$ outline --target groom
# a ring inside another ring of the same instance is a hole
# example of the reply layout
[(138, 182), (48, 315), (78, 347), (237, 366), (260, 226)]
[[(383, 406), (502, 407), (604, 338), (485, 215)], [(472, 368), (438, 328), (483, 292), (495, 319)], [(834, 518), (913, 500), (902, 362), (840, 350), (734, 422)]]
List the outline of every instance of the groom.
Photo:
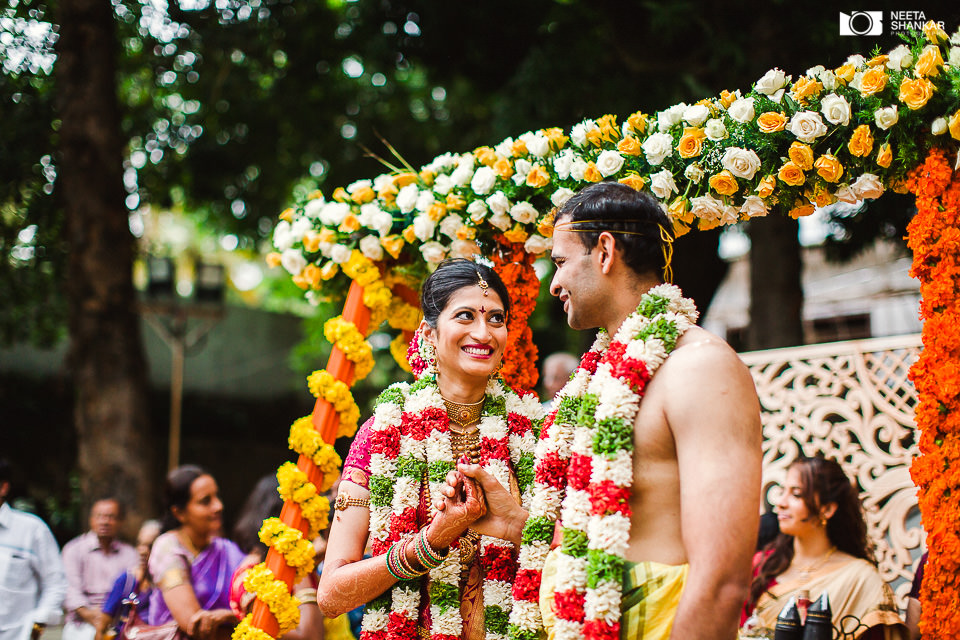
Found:
[[(723, 640), (736, 638), (740, 610), (746, 598), (757, 529), (761, 482), (761, 433), (758, 399), (751, 376), (734, 351), (721, 339), (694, 325), (681, 335), (674, 349), (634, 401), (639, 404), (633, 420), (632, 485), (629, 490), (629, 535), (624, 554), (622, 614), (607, 611), (607, 635), (620, 629), (621, 637)], [(552, 259), (556, 267), (550, 291), (562, 301), (570, 327), (580, 330), (603, 328), (613, 337), (647, 291), (663, 282), (672, 253), (670, 223), (656, 199), (616, 182), (589, 185), (565, 203), (556, 214)], [(464, 465), (458, 470), (483, 485), (489, 514), (475, 524), (474, 530), (520, 543), (526, 521), (543, 508), (522, 509), (496, 481), (477, 466)], [(556, 593), (569, 619), (589, 622), (599, 608), (596, 595), (581, 599), (571, 615), (562, 589), (554, 589), (554, 579), (572, 581), (560, 571), (544, 569), (539, 601), (545, 624), (556, 624), (550, 607)], [(561, 620), (555, 637), (574, 636), (579, 627)], [(598, 530), (589, 530), (587, 549), (603, 548)], [(591, 482), (597, 483), (596, 462)]]

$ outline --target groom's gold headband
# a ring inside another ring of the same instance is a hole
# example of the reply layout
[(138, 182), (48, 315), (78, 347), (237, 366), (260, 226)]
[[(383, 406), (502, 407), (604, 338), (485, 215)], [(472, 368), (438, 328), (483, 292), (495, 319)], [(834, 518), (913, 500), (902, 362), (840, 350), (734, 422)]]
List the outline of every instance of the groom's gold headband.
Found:
[[(611, 225), (616, 224), (633, 223), (637, 221), (623, 220), (589, 219), (581, 220), (564, 221), (554, 226), (554, 231), (561, 230), (584, 233), (604, 233), (602, 232), (650, 237), (650, 233), (635, 231), (621, 230), (606, 228), (594, 229), (572, 228), (576, 225), (591, 224)], [(663, 276), (665, 282), (671, 283), (673, 275), (672, 268), (673, 246), (674, 238), (663, 225), (657, 223), (660, 237), (664, 261)]]

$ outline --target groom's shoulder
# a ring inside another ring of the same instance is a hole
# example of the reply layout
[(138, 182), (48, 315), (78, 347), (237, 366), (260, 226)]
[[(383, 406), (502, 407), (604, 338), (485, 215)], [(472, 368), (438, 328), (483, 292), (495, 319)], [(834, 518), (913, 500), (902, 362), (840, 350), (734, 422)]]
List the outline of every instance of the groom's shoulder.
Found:
[(734, 349), (722, 338), (698, 326), (693, 326), (680, 337), (674, 350), (663, 365), (663, 372), (671, 377), (677, 375), (683, 378), (722, 375), (749, 375), (748, 370)]

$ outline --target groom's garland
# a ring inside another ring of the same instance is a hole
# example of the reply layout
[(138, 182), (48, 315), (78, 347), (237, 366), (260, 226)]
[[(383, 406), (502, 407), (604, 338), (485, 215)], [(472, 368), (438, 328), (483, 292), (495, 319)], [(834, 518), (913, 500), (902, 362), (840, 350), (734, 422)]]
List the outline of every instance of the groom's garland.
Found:
[(631, 512), (629, 503), (633, 474), (633, 424), (648, 381), (674, 348), (679, 337), (697, 321), (696, 307), (674, 285), (660, 285), (645, 293), (636, 311), (625, 320), (611, 342), (605, 331), (600, 333), (592, 348), (583, 357), (579, 368), (557, 396), (558, 408), (547, 417), (537, 450), (536, 480), (528, 520), (524, 528), (517, 577), (513, 592), (515, 602), (510, 621), (510, 636), (517, 640), (535, 640), (543, 626), (538, 601), (543, 566), (559, 515), (562, 531), (562, 544), (558, 562), (553, 610), (557, 617), (554, 639), (618, 639), (624, 558), (628, 546)]
[[(418, 532), (417, 516), (423, 480), (427, 478), (431, 517), (435, 511), (433, 503), (455, 463), (447, 414), (434, 375), (427, 375), (413, 384), (397, 383), (385, 390), (377, 400), (371, 434), (370, 489), (370, 536), (373, 556), (385, 554), (391, 545)], [(509, 488), (511, 462), (522, 494), (529, 499), (533, 480), (534, 452), (541, 410), (535, 395), (520, 396), (495, 379), (487, 385), (484, 411), (480, 421), (480, 465), (504, 486)], [(480, 565), (484, 579), (482, 587), (487, 640), (505, 639), (511, 606), (510, 592), (517, 568), (513, 543), (483, 535), (480, 541)], [(401, 582), (367, 605), (363, 620), (361, 640), (396, 640), (417, 637), (421, 594), (419, 580)], [(463, 623), (460, 613), (460, 548), (457, 540), (442, 564), (430, 572), (429, 596), (431, 640), (459, 640)]]

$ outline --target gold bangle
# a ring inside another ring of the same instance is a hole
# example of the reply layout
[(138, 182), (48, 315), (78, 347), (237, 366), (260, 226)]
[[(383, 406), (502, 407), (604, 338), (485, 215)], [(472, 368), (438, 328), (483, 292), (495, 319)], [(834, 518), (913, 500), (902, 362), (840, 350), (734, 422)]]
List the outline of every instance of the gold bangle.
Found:
[(304, 588), (295, 592), (294, 597), (298, 599), (301, 605), (304, 604), (317, 604), (317, 589), (311, 588)]
[(357, 506), (369, 508), (370, 501), (366, 498), (352, 498), (344, 494), (338, 494), (334, 504), (335, 510), (342, 511), (351, 506)]

